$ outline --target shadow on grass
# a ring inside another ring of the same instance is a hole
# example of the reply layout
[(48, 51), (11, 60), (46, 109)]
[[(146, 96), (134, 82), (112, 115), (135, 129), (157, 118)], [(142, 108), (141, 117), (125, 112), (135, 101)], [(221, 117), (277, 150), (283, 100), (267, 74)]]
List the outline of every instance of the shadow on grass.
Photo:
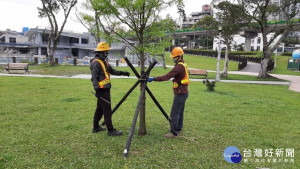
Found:
[(64, 98), (66, 99), (62, 99), (61, 101), (66, 102), (75, 102), (81, 100), (80, 98)]

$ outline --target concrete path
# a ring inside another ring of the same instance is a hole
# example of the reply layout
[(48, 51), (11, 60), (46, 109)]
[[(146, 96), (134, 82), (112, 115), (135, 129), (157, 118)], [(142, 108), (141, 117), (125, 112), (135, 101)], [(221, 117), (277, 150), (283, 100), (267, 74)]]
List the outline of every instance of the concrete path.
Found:
[(296, 91), (296, 92), (300, 92), (300, 76), (287, 75), (271, 74), (270, 74), (271, 76), (281, 79), (290, 81), (290, 83), (289, 90)]
[(246, 72), (259, 73), (261, 65), (257, 63), (248, 62), (246, 67), (244, 69), (239, 71), (240, 72)]
[[(286, 80), (290, 82), (289, 89), (290, 90), (298, 92), (300, 92), (300, 76), (287, 75), (271, 74), (270, 75), (272, 76), (279, 79)], [(240, 71), (230, 71), (227, 73), (234, 74), (240, 74), (245, 75), (258, 76), (258, 75), (260, 68), (260, 64), (258, 63), (254, 63), (248, 62), (246, 68)], [(283, 81), (282, 83), (284, 83)]]
[[(253, 81), (233, 80), (221, 80), (221, 82), (232, 83), (241, 83), (256, 84), (277, 85), (289, 85), (289, 90), (300, 92), (300, 76), (282, 75), (274, 74), (270, 74), (274, 77), (285, 80), (289, 81), (289, 82), (269, 81)], [(0, 76), (11, 76), (32, 77), (39, 77), (60, 78), (65, 78), (86, 79), (91, 79), (91, 75), (87, 74), (80, 74), (72, 76), (62, 76), (48, 75), (28, 74), (14, 74), (0, 73)], [(260, 64), (254, 63), (249, 62), (246, 68), (241, 71), (228, 71), (229, 74), (236, 74), (243, 75), (258, 76), (258, 73), (260, 68)], [(125, 78), (136, 79), (136, 77), (134, 76), (127, 77), (121, 76), (111, 76), (111, 78)], [(203, 79), (191, 79), (191, 81), (203, 81)], [(210, 72), (216, 72), (214, 71), (207, 71)], [(171, 67), (173, 66), (169, 66), (167, 67)]]

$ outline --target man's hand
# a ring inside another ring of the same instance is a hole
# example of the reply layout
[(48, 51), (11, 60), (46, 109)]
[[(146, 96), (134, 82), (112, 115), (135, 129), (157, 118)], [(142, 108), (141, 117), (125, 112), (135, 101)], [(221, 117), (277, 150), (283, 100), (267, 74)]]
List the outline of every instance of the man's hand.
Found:
[(128, 76), (129, 78), (130, 74), (129, 72), (124, 72), (126, 71), (122, 72), (122, 75), (127, 76)]
[(149, 82), (153, 82), (151, 81), (155, 80), (155, 77), (149, 77), (147, 81)]

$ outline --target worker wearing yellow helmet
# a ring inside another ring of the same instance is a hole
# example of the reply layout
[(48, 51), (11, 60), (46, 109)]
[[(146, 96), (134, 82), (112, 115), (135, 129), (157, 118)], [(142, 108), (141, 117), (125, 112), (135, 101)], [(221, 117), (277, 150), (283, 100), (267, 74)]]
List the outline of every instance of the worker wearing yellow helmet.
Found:
[(103, 115), (105, 121), (109, 136), (118, 136), (124, 134), (120, 131), (117, 131), (113, 126), (111, 117), (112, 117), (110, 92), (111, 86), (111, 81), (110, 74), (117, 75), (121, 75), (130, 76), (129, 72), (115, 70), (111, 66), (107, 60), (108, 52), (110, 49), (109, 45), (105, 42), (99, 42), (95, 51), (95, 57), (90, 62), (90, 66), (92, 78), (91, 79), (94, 89), (96, 92), (95, 96), (97, 97), (97, 107), (94, 114), (93, 127), (92, 133), (95, 133), (106, 130), (100, 126), (99, 123)]
[(181, 47), (177, 47), (173, 48), (172, 53), (170, 56), (175, 64), (174, 68), (168, 73), (166, 75), (155, 77), (148, 78), (148, 82), (157, 81), (166, 81), (172, 78), (173, 78), (173, 86), (174, 98), (172, 107), (170, 115), (171, 116), (170, 127), (170, 133), (163, 135), (168, 138), (172, 138), (177, 136), (182, 133), (181, 132), (183, 127), (183, 121), (185, 104), (186, 100), (188, 97), (188, 85), (190, 81), (189, 78), (188, 68), (186, 63), (184, 62), (183, 57), (184, 52), (182, 48)]

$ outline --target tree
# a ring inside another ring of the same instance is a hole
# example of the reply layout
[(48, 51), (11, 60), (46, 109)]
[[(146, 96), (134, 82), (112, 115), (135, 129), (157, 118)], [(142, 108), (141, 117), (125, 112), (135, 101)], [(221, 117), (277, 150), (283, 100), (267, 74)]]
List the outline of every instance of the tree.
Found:
[[(163, 44), (157, 43), (153, 43), (155, 38), (156, 39), (159, 37), (160, 33), (153, 29), (153, 25), (159, 22), (160, 18), (159, 15), (161, 11), (169, 6), (177, 3), (178, 4), (182, 3), (181, 0), (117, 0), (90, 0), (91, 4), (95, 11), (99, 12), (101, 19), (99, 19), (100, 24), (102, 28), (105, 32), (111, 31), (115, 35), (122, 39), (124, 43), (131, 47), (136, 54), (137, 54), (141, 64), (141, 74), (145, 73), (145, 67), (146, 53), (150, 47), (151, 49), (160, 47)], [(145, 115), (145, 96), (142, 100), (142, 105), (140, 111), (139, 134), (144, 135), (146, 134)], [(123, 27), (115, 27), (121, 23), (126, 26), (126, 29), (120, 29)], [(130, 38), (138, 43), (135, 45), (128, 40)]]
[[(42, 7), (38, 7), (38, 9), (39, 17), (44, 18), (48, 18), (49, 23), (51, 27), (51, 29), (48, 35), (47, 55), (50, 59), (50, 64), (52, 65), (56, 64), (54, 62), (54, 52), (57, 46), (57, 42), (63, 30), (66, 23), (71, 10), (76, 4), (78, 0), (41, 0), (42, 4)], [(59, 28), (57, 15), (60, 11), (61, 9), (63, 10), (64, 18), (61, 27)]]
[(232, 46), (230, 46), (233, 40), (233, 35), (234, 35), (238, 32), (242, 25), (241, 23), (245, 22), (245, 18), (241, 13), (242, 10), (240, 6), (231, 3), (227, 1), (213, 1), (214, 5), (214, 7), (217, 11), (216, 14), (216, 18), (218, 19), (213, 18), (213, 16), (207, 16), (205, 17), (194, 25), (194, 28), (201, 27), (209, 31), (209, 33), (215, 36), (218, 34), (218, 27), (221, 26), (222, 28), (221, 34), (223, 39), (223, 41), (226, 45), (226, 49), (224, 67), (222, 73), (222, 77), (227, 77), (228, 66), (229, 60), (228, 58), (231, 47)]
[[(299, 7), (297, 4), (300, 0), (280, 0), (281, 4), (272, 3), (272, 0), (237, 0), (238, 4), (243, 8), (243, 13), (249, 17), (250, 17), (253, 22), (255, 22), (251, 28), (258, 29), (262, 34), (263, 48), (263, 52), (261, 64), (261, 68), (258, 77), (261, 78), (268, 78), (267, 69), (267, 65), (273, 52), (275, 51), (280, 44), (283, 38), (287, 36), (288, 32), (292, 30), (295, 24), (292, 20), (299, 12)], [(268, 20), (273, 16), (277, 16), (280, 18), (277, 20), (272, 20), (275, 24), (271, 26), (268, 24)], [(270, 33), (274, 33), (274, 34), (269, 41), (267, 37)], [(279, 37), (277, 42), (272, 47), (271, 45), (277, 37)], [(285, 23), (278, 24), (281, 20), (285, 20)]]
[(78, 12), (75, 13), (77, 18), (82, 25), (89, 31), (94, 38), (97, 44), (98, 43), (101, 41), (101, 37), (105, 39), (108, 44), (111, 45), (114, 40), (113, 41), (113, 36), (109, 36), (114, 32), (109, 31), (105, 32), (100, 24), (100, 18), (101, 13), (92, 6), (93, 0), (87, 0), (83, 3), (82, 3), (83, 11)]

